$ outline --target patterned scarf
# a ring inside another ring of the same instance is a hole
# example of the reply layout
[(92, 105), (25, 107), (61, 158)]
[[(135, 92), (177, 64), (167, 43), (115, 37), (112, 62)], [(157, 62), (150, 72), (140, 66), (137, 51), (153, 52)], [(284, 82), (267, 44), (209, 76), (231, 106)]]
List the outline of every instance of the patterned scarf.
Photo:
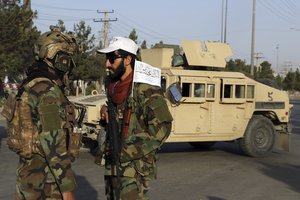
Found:
[(119, 80), (115, 82), (111, 82), (109, 85), (108, 90), (109, 94), (112, 98), (113, 103), (119, 105), (125, 102), (125, 101), (128, 96), (130, 88), (133, 78), (133, 73), (131, 73), (122, 81), (123, 80)]

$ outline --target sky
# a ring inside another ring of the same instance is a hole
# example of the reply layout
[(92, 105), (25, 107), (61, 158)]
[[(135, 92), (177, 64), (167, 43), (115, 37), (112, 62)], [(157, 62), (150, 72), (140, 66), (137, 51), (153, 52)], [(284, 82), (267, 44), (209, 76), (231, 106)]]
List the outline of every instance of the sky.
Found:
[[(104, 1), (98, 0), (31, 0), (31, 4), (32, 10), (36, 10), (38, 14), (34, 23), (40, 31), (44, 32), (49, 30), (49, 26), (57, 24), (59, 18), (64, 21), (67, 30), (72, 31), (74, 24), (78, 24), (81, 21), (85, 21), (86, 25), (90, 26), (97, 42), (103, 37), (103, 22), (94, 22), (94, 20), (104, 19), (103, 11), (112, 12), (107, 14), (107, 17), (113, 20), (118, 19), (109, 23), (109, 38), (116, 36), (128, 36), (131, 31), (135, 29), (138, 36), (138, 43), (141, 44), (143, 40), (146, 40), (148, 47), (161, 41), (166, 44), (175, 44), (180, 45), (180, 40), (222, 41), (226, 32), (226, 42), (230, 44), (233, 52), (233, 59), (239, 58), (250, 64), (251, 52), (252, 20), (253, 0), (228, 0), (227, 10), (226, 31), (222, 26), (222, 18), (224, 28), (225, 18), (222, 13), (226, 0), (153, 0), (149, 1), (133, 0), (108, 0)], [(287, 68), (291, 68), (295, 69), (300, 67), (300, 0), (256, 0), (255, 29), (255, 38), (254, 51), (259, 58), (259, 62), (266, 61), (270, 62), (274, 71), (279, 72)]]

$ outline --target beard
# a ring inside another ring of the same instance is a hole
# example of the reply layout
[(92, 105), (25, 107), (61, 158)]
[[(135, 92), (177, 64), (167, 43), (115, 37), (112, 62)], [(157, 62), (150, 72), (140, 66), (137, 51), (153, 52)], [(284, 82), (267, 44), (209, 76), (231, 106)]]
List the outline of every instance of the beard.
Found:
[(126, 70), (124, 64), (124, 62), (122, 61), (117, 68), (113, 71), (114, 70), (109, 70), (109, 75), (111, 79), (116, 80), (120, 80), (121, 78), (124, 74)]

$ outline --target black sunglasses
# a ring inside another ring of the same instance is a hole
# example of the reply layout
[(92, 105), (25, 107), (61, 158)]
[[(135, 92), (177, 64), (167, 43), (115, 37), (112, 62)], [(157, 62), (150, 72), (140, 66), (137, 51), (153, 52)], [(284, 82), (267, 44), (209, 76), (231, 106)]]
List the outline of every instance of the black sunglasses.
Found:
[(108, 53), (110, 54), (106, 54), (106, 60), (110, 60), (108, 61), (112, 64), (114, 64), (114, 61), (118, 58), (125, 58), (125, 56), (121, 55), (117, 55), (114, 53)]

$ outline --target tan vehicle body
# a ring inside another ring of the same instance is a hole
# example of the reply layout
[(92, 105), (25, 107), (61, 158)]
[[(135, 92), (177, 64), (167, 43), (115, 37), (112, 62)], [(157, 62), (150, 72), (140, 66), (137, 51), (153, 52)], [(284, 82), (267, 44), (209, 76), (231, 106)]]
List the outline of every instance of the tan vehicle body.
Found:
[[(244, 151), (248, 155), (257, 157), (267, 155), (272, 149), (274, 142), (277, 141), (277, 147), (288, 151), (290, 134), (289, 119), (291, 106), (289, 100), (287, 92), (276, 89), (258, 82), (245, 76), (244, 74), (237, 72), (215, 71), (226, 66), (225, 58), (231, 55), (231, 49), (227, 44), (214, 42), (206, 42), (204, 50), (200, 41), (183, 41), (182, 44), (186, 62), (180, 66), (172, 67), (172, 62), (174, 50), (170, 48), (142, 49), (141, 52), (142, 61), (147, 63), (153, 66), (161, 68), (162, 84), (169, 100), (169, 108), (174, 118), (171, 135), (168, 137), (167, 142), (200, 142), (231, 141), (239, 139), (244, 140), (247, 128), (254, 115), (258, 122), (261, 117), (264, 121), (259, 124), (266, 122), (272, 122), (271, 126), (258, 125), (254, 125), (253, 133), (248, 133), (250, 140), (242, 141), (248, 145), (251, 143), (257, 144), (255, 148), (262, 148), (263, 152), (253, 153), (250, 146), (250, 152)], [(175, 84), (180, 85), (182, 98), (179, 103), (173, 103), (168, 87)], [(270, 140), (271, 145), (268, 150), (264, 149), (266, 140)], [(277, 139), (273, 138), (268, 138), (268, 132), (276, 135)], [(198, 66), (206, 66), (205, 70), (201, 70)]]
[(70, 98), (70, 101), (74, 103), (77, 106), (82, 107), (82, 105), (86, 109), (82, 124), (81, 131), (83, 137), (82, 142), (84, 147), (90, 148), (92, 149), (96, 147), (97, 146), (97, 142), (100, 143), (104, 142), (105, 133), (100, 125), (100, 110), (102, 105), (106, 104), (107, 99), (105, 94), (99, 94), (95, 91), (91, 93), (94, 95), (81, 96), (81, 97)]

